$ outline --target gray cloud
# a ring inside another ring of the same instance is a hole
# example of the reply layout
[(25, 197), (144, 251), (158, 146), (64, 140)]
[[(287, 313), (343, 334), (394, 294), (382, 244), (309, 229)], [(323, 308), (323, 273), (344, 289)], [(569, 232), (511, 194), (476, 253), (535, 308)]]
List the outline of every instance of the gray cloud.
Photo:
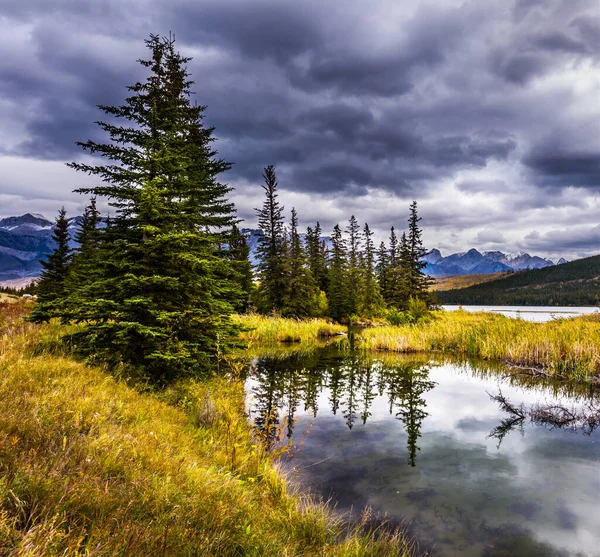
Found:
[[(600, 10), (596, 0), (526, 0), (479, 2), (474, 0), (400, 5), (390, 0), (378, 0), (368, 6), (329, 1), (236, 0), (149, 0), (80, 2), (76, 0), (4, 0), (0, 26), (0, 112), (0, 156), (56, 163), (82, 156), (74, 141), (102, 137), (93, 122), (103, 116), (94, 105), (122, 103), (127, 87), (145, 74), (135, 59), (146, 55), (142, 40), (151, 32), (175, 32), (180, 49), (194, 57), (190, 65), (198, 102), (208, 105), (206, 123), (215, 126), (219, 155), (235, 163), (228, 175), (244, 208), (260, 204), (260, 174), (263, 166), (276, 163), (283, 191), (331, 208), (342, 207), (350, 213), (367, 212), (371, 225), (382, 230), (398, 220), (399, 207), (417, 197), (427, 209), (424, 222), (444, 236), (437, 242), (468, 248), (460, 242), (517, 241), (488, 227), (491, 214), (497, 223), (511, 223), (518, 208), (534, 211), (542, 238), (549, 237), (549, 226), (565, 227), (569, 219), (590, 220), (600, 183), (600, 111), (598, 71), (600, 52)], [(15, 178), (0, 177), (0, 194), (14, 194)], [(80, 176), (65, 179), (61, 195), (68, 199)], [(44, 182), (40, 164), (32, 165), (30, 182)], [(47, 195), (49, 212), (54, 212), (55, 190)], [(549, 249), (531, 238), (531, 249)], [(14, 106), (21, 107), (15, 132)], [(242, 216), (253, 220), (252, 212), (243, 208)], [(544, 224), (542, 210), (554, 215)], [(565, 250), (575, 248), (572, 242), (564, 241)], [(36, 208), (44, 198), (36, 194)]]

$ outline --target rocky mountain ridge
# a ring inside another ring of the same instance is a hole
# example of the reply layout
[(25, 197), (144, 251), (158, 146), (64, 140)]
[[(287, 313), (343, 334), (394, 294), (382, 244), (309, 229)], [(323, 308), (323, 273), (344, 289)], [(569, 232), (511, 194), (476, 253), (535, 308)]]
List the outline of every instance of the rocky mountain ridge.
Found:
[(457, 253), (444, 257), (438, 249), (434, 249), (427, 253), (423, 259), (427, 264), (425, 272), (431, 276), (440, 278), (444, 277), (477, 274), (490, 274), (502, 272), (518, 271), (543, 268), (567, 262), (562, 258), (555, 263), (548, 259), (522, 252), (515, 254), (506, 254), (500, 251), (492, 251), (480, 252), (473, 248), (465, 252)]
[[(39, 277), (42, 268), (39, 259), (43, 259), (53, 250), (52, 234), (53, 222), (38, 214), (27, 213), (21, 216), (0, 219), (0, 280), (8, 280)], [(489, 274), (501, 272), (543, 268), (554, 265), (552, 261), (522, 252), (515, 254), (507, 254), (497, 251), (480, 252), (474, 249), (444, 257), (438, 249), (433, 249), (422, 258), (427, 264), (426, 273), (434, 277), (442, 277), (475, 274)], [(245, 227), (241, 232), (246, 236), (250, 249), (251, 263), (256, 264), (256, 251), (262, 231)], [(74, 232), (82, 217), (74, 217), (69, 228)], [(330, 237), (324, 237), (326, 244), (330, 246)], [(562, 258), (557, 264), (566, 262)]]
[[(28, 213), (18, 217), (9, 217), (0, 219), (0, 281), (9, 281), (18, 279), (35, 278), (40, 276), (42, 268), (40, 260), (46, 258), (54, 248), (54, 244), (52, 240), (53, 222), (38, 214)], [(76, 217), (71, 220), (70, 228), (73, 235), (82, 217)]]

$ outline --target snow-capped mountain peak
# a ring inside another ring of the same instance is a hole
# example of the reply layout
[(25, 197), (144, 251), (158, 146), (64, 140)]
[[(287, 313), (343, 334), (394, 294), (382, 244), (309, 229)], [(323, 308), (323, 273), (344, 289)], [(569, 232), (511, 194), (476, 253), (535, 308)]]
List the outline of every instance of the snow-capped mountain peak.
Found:
[[(436, 277), (476, 274), (489, 274), (503, 272), (518, 271), (537, 268), (541, 268), (554, 265), (552, 261), (537, 256), (533, 256), (523, 251), (512, 254), (506, 254), (500, 251), (488, 251), (482, 253), (473, 248), (465, 252), (452, 254), (446, 257), (441, 256), (440, 250), (431, 250), (423, 259), (427, 264), (425, 272)], [(435, 252), (435, 260), (431, 257)]]

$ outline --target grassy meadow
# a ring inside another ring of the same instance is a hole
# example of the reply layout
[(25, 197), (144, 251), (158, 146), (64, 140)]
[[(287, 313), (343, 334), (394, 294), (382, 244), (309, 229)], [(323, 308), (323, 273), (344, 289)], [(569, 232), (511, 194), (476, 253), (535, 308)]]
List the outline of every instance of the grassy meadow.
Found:
[(385, 532), (366, 515), (361, 523), (350, 526), (325, 507), (290, 489), (276, 469), (274, 458), (254, 438), (244, 410), (244, 390), (240, 380), (216, 376), (201, 382), (188, 380), (173, 385), (165, 391), (155, 392), (75, 360), (57, 341), (62, 330), (59, 325), (38, 326), (22, 322), (23, 305), (3, 303), (0, 309), (0, 529), (0, 555), (15, 557), (76, 556), (312, 556), (366, 556), (409, 555), (402, 537)]
[(473, 313), (458, 310), (450, 312), (435, 312), (431, 320), (416, 325), (375, 327), (363, 330), (357, 337), (356, 344), (363, 349), (402, 352), (415, 352), (432, 351), (461, 354), (487, 359), (505, 361), (515, 366), (530, 367), (546, 373), (571, 379), (600, 381), (600, 321), (595, 315), (571, 319), (561, 319), (544, 323), (534, 323), (490, 313)]

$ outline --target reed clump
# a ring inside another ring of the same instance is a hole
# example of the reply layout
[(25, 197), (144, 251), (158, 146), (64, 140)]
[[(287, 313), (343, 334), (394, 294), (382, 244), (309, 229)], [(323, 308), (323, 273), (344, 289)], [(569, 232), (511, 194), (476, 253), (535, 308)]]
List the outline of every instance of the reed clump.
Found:
[(62, 354), (53, 342), (60, 325), (39, 326), (23, 323), (19, 311), (0, 312), (0, 555), (41, 557), (52, 556), (200, 556), (409, 555), (401, 536), (352, 526), (334, 517), (327, 508), (291, 491), (275, 468), (272, 456), (254, 440), (244, 410), (244, 391), (241, 382), (216, 376), (203, 381), (184, 380), (160, 392), (143, 391), (98, 367), (90, 367), (73, 359), (66, 349)]
[(309, 342), (342, 334), (346, 331), (346, 327), (320, 318), (304, 319), (285, 318), (276, 316), (267, 316), (255, 314), (234, 316), (235, 321), (241, 324), (246, 330), (241, 335), (241, 339), (247, 341), (254, 341), (264, 343), (289, 342)]
[(556, 320), (544, 323), (535, 323), (484, 312), (476, 313), (459, 310), (450, 312), (435, 312), (432, 321), (415, 325), (381, 327), (363, 330), (357, 338), (357, 345), (365, 349), (405, 352), (437, 351), (447, 353), (457, 353), (486, 359), (503, 360), (516, 366), (529, 367), (554, 375), (580, 380), (600, 380), (600, 322), (595, 318), (586, 317)]

